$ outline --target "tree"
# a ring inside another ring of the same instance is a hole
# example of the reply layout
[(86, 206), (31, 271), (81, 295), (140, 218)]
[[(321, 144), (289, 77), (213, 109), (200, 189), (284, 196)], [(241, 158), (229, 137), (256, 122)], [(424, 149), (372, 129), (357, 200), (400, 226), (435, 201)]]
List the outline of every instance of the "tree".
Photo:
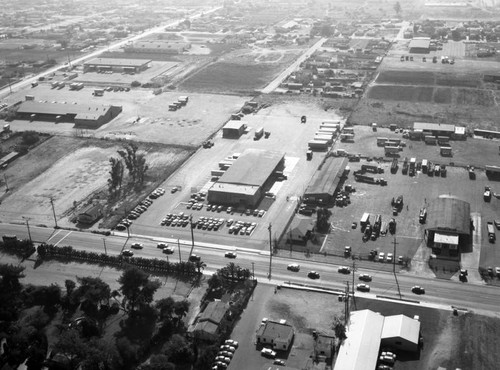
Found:
[(34, 144), (39, 141), (39, 136), (37, 132), (33, 131), (24, 131), (22, 135), (22, 140), (23, 144), (30, 146)]
[(150, 360), (148, 364), (141, 365), (138, 369), (139, 370), (175, 370), (175, 364), (168, 362), (168, 358), (166, 355), (160, 354), (158, 355), (154, 355), (150, 357)]
[(394, 9), (397, 15), (399, 16), (402, 11), (401, 5), (400, 4), (398, 0), (394, 5)]
[(192, 363), (194, 355), (191, 345), (186, 338), (178, 334), (174, 334), (167, 343), (163, 346), (163, 353), (168, 357), (169, 361), (175, 364), (183, 364)]
[(146, 171), (150, 168), (146, 163), (145, 155), (142, 153), (137, 153), (138, 147), (133, 143), (131, 143), (126, 146), (124, 146), (123, 150), (118, 150), (118, 154), (123, 158), (126, 167), (131, 178), (131, 182), (135, 185), (137, 185), (136, 180), (139, 185), (143, 184), (145, 177)]
[(140, 306), (148, 306), (153, 300), (154, 295), (161, 285), (159, 281), (153, 281), (149, 280), (149, 275), (142, 271), (134, 267), (124, 270), (118, 281), (121, 286), (119, 290), (123, 295), (122, 307), (129, 313), (133, 315), (137, 313), (136, 311), (142, 307)]
[(11, 264), (0, 264), (0, 287), (1, 287), (0, 291), (4, 289), (7, 290), (13, 289), (13, 290), (17, 291), (21, 286), (18, 280), (25, 277), (23, 272), (26, 267), (20, 266), (15, 266)]
[(114, 193), (118, 189), (120, 189), (122, 184), (124, 171), (123, 162), (119, 159), (112, 157), (109, 160), (111, 166), (110, 175), (110, 179), (108, 179), (108, 186), (110, 193)]
[(195, 266), (198, 273), (199, 274), (201, 274), (201, 271), (205, 269), (204, 268), (208, 265), (202, 261), (196, 261)]
[(336, 317), (334, 319), (333, 328), (336, 336), (340, 343), (344, 341), (347, 338), (346, 333), (346, 328), (344, 324), (341, 319), (342, 318)]
[(329, 228), (329, 218), (332, 214), (331, 211), (326, 208), (319, 208), (317, 211), (317, 216), (316, 227), (319, 232), (327, 232)]

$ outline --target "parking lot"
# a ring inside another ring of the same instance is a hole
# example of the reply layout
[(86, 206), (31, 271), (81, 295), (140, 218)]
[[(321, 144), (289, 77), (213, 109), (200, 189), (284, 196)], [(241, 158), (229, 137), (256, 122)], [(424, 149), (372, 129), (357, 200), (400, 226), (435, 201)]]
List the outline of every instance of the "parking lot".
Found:
[[(391, 174), (389, 162), (365, 161), (349, 163), (350, 173), (345, 184), (350, 184), (357, 190), (350, 195), (351, 204), (344, 207), (333, 207), (331, 220), (332, 228), (321, 251), (330, 254), (343, 256), (345, 246), (351, 246), (352, 253), (366, 259), (372, 249), (385, 254), (393, 252), (396, 259), (399, 255), (413, 258), (412, 267), (422, 269), (421, 273), (431, 273), (427, 263), (432, 250), (426, 247), (424, 239), (425, 224), (419, 224), (419, 211), (440, 195), (453, 195), (470, 203), (471, 213), (475, 228), (473, 236), (473, 248), (461, 255), (461, 267), (476, 271), (478, 266), (500, 265), (500, 255), (488, 240), (486, 229), (486, 222), (500, 217), (498, 201), (494, 196), (490, 202), (483, 201), (483, 194), (486, 184), (500, 192), (500, 186), (488, 180), (484, 172), (476, 170), (476, 180), (470, 180), (466, 167), (450, 166), (455, 160), (462, 165), (469, 164), (477, 166), (498, 162), (498, 143), (487, 140), (466, 139), (468, 141), (451, 141), (455, 155), (451, 159), (439, 156), (439, 146), (428, 146), (423, 142), (406, 140), (407, 144), (402, 153), (402, 157), (416, 157), (417, 161), (428, 159), (434, 163), (447, 164), (446, 175), (430, 176), (419, 171), (412, 177), (402, 174), (400, 157), (400, 168), (396, 174)], [(339, 143), (337, 147), (369, 157), (383, 157), (383, 149), (376, 146), (376, 137), (381, 136), (392, 138), (402, 136), (384, 129), (373, 132), (368, 127), (355, 127), (356, 136), (353, 144)], [(372, 219), (380, 213), (384, 222), (394, 218), (398, 224), (394, 236), (389, 233), (374, 240), (363, 241), (359, 225), (360, 220), (364, 212), (370, 213)], [(373, 175), (387, 180), (387, 186), (356, 182), (352, 173), (360, 169), (362, 164), (379, 164), (384, 170), (383, 174)], [(403, 195), (404, 205), (398, 216), (393, 216), (391, 200), (399, 195)], [(358, 223), (357, 229), (352, 228), (352, 222)]]

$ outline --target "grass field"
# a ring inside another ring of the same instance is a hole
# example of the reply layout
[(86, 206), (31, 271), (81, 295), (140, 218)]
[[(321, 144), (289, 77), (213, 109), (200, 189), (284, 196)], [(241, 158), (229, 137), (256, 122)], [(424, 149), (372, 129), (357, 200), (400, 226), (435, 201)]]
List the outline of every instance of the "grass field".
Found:
[(206, 68), (199, 71), (182, 83), (180, 88), (189, 91), (223, 93), (241, 93), (248, 94), (265, 86), (280, 69), (280, 64), (270, 65), (271, 64), (262, 65), (245, 65), (232, 63), (220, 62), (211, 65)]
[(435, 78), (433, 72), (417, 71), (401, 71), (391, 70), (389, 71), (384, 71), (379, 74), (376, 80), (377, 83), (397, 84), (406, 85), (430, 85), (434, 84)]
[(409, 86), (387, 85), (377, 85), (370, 88), (368, 92), (368, 97), (373, 99), (388, 100), (404, 101), (421, 102), (428, 102), (432, 101), (433, 87), (423, 86)]

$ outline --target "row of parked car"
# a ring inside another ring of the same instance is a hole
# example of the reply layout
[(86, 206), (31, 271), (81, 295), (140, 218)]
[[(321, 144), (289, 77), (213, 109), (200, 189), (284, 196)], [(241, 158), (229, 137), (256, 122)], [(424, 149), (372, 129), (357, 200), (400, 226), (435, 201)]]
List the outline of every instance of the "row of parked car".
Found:
[(131, 224), (133, 220), (135, 220), (151, 206), (153, 202), (153, 199), (156, 199), (161, 196), (165, 194), (165, 190), (161, 188), (157, 188), (149, 195), (147, 199), (145, 199), (132, 210), (128, 213), (127, 217), (121, 220), (119, 224), (114, 228), (117, 230), (122, 231), (127, 229)]
[(230, 339), (225, 341), (224, 345), (220, 345), (219, 351), (212, 366), (212, 370), (219, 370), (226, 369), (230, 363), (238, 346), (238, 342)]

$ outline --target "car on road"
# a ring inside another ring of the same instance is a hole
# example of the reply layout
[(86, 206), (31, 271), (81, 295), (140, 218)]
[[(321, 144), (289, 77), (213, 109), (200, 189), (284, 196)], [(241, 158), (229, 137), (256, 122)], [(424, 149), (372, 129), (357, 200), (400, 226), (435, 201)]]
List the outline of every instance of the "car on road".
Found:
[(369, 292), (370, 290), (370, 286), (367, 284), (357, 284), (356, 290), (357, 289), (359, 291), (365, 292)]
[(126, 249), (122, 251), (122, 255), (126, 257), (131, 257), (135, 254), (130, 250)]
[(320, 278), (320, 274), (318, 272), (314, 271), (311, 271), (308, 273), (308, 277), (311, 279), (318, 279)]
[(163, 249), (168, 247), (168, 244), (166, 243), (159, 242), (161, 243), (157, 243), (157, 248), (159, 249)]
[(359, 276), (359, 280), (365, 281), (368, 282), (372, 281), (372, 276), (368, 274), (360, 274)]
[(350, 274), (351, 272), (350, 268), (346, 266), (341, 266), (338, 268), (338, 272), (344, 274)]
[(276, 352), (268, 348), (263, 348), (261, 351), (261, 355), (267, 357), (271, 358), (275, 358), (276, 356)]
[(166, 246), (168, 247), (163, 248), (162, 253), (167, 254), (172, 254), (174, 253), (174, 249), (172, 247)]
[(287, 267), (287, 270), (297, 272), (300, 270), (300, 265), (295, 263), (291, 264), (290, 263)]
[(226, 258), (230, 258), (233, 259), (237, 257), (237, 254), (234, 252), (226, 252), (225, 255)]
[(178, 187), (176, 186), (174, 186), (171, 190), (171, 192), (172, 194), (177, 192), (178, 191)]
[(283, 360), (279, 359), (275, 359), (273, 363), (273, 364), (278, 365), (285, 366), (285, 362)]
[(143, 247), (144, 247), (142, 243), (133, 243), (131, 246), (132, 249), (143, 249)]
[(425, 294), (425, 289), (423, 287), (419, 286), (413, 286), (411, 289), (411, 291), (415, 294)]
[(192, 262), (197, 262), (201, 261), (201, 257), (197, 255), (194, 254), (189, 256), (189, 261)]

